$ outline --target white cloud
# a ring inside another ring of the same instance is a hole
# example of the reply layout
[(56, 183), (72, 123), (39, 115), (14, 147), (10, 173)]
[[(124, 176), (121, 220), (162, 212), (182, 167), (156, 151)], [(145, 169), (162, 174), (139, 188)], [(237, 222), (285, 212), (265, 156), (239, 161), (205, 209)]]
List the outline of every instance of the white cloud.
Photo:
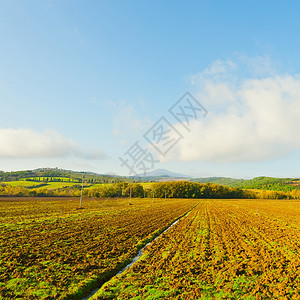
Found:
[(222, 60), (218, 60), (214, 62), (207, 68), (201, 73), (204, 75), (213, 75), (226, 73), (228, 70), (233, 69), (237, 66), (236, 65), (232, 60), (220, 61)]
[(268, 56), (264, 57), (260, 56), (251, 58), (246, 56), (240, 56), (240, 60), (248, 67), (250, 72), (255, 76), (260, 76), (258, 77), (265, 76), (276, 75), (276, 69), (274, 66), (274, 62)]
[[(243, 78), (239, 77), (240, 73), (235, 71), (237, 64), (233, 63), (229, 68), (223, 68), (222, 78), (206, 71), (193, 77), (193, 82), (197, 89), (196, 96), (208, 111), (208, 116), (193, 122), (191, 133), (185, 134), (185, 138), (175, 147), (167, 158), (168, 160), (178, 158), (183, 161), (191, 161), (200, 160), (204, 161), (231, 162), (260, 161), (268, 159), (282, 157), (300, 148), (300, 139), (299, 135), (300, 127), (299, 117), (300, 113), (300, 75), (274, 74), (268, 60), (265, 64), (268, 76), (261, 78), (254, 77), (254, 72), (252, 77)], [(238, 66), (242, 68), (249, 67), (249, 63)], [(182, 131), (181, 125), (177, 124), (178, 129)], [(262, 68), (264, 64), (260, 57), (261, 64)], [(216, 64), (222, 66), (221, 61)]]
[(90, 159), (103, 159), (105, 156), (101, 150), (84, 151), (71, 139), (63, 136), (53, 131), (43, 132), (39, 132), (29, 129), (24, 129), (0, 128), (0, 158), (43, 158), (66, 157), (72, 155), (83, 158)]

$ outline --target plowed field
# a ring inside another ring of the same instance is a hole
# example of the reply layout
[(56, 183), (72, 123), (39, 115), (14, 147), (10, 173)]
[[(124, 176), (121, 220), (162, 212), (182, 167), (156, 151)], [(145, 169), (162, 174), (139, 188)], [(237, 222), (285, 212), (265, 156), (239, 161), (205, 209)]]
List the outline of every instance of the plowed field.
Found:
[(115, 277), (103, 286), (93, 299), (226, 299), (300, 299), (300, 202), (283, 200), (202, 200), (198, 206), (160, 237), (147, 247), (141, 259), (122, 274)]
[(78, 210), (79, 199), (61, 198), (48, 199), (44, 198), (0, 198), (0, 299), (79, 299), (98, 285), (104, 282), (119, 270), (134, 257), (138, 249), (150, 239), (172, 223), (177, 218), (192, 208), (199, 201), (193, 200), (156, 200), (152, 204), (152, 199), (132, 199), (132, 205), (129, 205), (128, 199), (84, 199), (84, 209)]

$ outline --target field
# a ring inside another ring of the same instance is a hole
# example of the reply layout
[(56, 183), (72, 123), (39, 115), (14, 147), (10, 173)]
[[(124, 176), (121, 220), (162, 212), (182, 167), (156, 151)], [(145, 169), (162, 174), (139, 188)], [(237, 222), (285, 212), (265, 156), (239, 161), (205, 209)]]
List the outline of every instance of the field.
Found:
[(45, 189), (50, 190), (52, 190), (66, 187), (70, 187), (76, 185), (80, 185), (80, 183), (72, 182), (48, 182), (45, 186), (38, 189), (39, 190)]
[(59, 182), (42, 182), (21, 180), (19, 181), (15, 181), (1, 182), (1, 183), (15, 187), (21, 186), (22, 187), (32, 188), (37, 187), (38, 190), (41, 190), (46, 189), (51, 190), (65, 187), (77, 185), (77, 186), (82, 184), (81, 183), (75, 182), (69, 182), (65, 181)]
[(1, 182), (1, 184), (9, 185), (15, 187), (19, 186), (26, 187), (32, 187), (41, 185), (41, 182), (36, 182), (21, 180), (19, 181), (15, 181)]
[(300, 201), (260, 200), (201, 200), (198, 206), (160, 237), (147, 247), (141, 259), (123, 273), (115, 277), (103, 286), (92, 299), (232, 299), (300, 299)]
[(80, 299), (94, 288), (108, 279), (124, 267), (142, 246), (152, 239), (176, 219), (188, 211), (197, 204), (199, 200), (166, 200), (155, 199), (154, 204), (152, 199), (132, 199), (132, 206), (127, 199), (84, 199), (83, 204), (84, 209), (78, 210), (79, 198), (0, 198), (0, 299)]
[[(0, 198), (0, 299), (81, 299), (94, 289), (105, 283), (92, 299), (278, 299), (300, 299), (300, 201), (293, 200), (224, 200), (154, 199), (132, 199), (132, 205), (129, 205), (129, 199), (84, 199), (84, 209), (78, 210), (79, 198)], [(175, 225), (146, 247), (140, 260), (120, 275), (115, 276), (147, 242), (152, 240), (175, 220), (186, 213)]]

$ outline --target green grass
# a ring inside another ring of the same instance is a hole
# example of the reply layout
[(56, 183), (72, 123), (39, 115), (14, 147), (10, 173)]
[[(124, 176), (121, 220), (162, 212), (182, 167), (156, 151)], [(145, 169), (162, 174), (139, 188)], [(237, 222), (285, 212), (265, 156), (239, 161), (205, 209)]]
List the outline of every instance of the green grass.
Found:
[(33, 187), (33, 188), (42, 184), (46, 184), (44, 186), (36, 188), (39, 189), (49, 189), (49, 190), (61, 188), (81, 184), (77, 182), (41, 182), (25, 181), (21, 180), (23, 181), (17, 181), (1, 182), (4, 184), (9, 185), (15, 187), (19, 186), (24, 187)]
[(3, 182), (0, 183), (8, 185), (15, 187), (19, 186), (26, 187), (30, 187), (37, 186), (43, 183), (44, 182), (35, 182), (25, 181), (21, 180), (23, 181), (15, 181)]
[(48, 182), (47, 185), (42, 187), (38, 188), (38, 190), (42, 189), (46, 189), (51, 190), (67, 187), (68, 187), (76, 185), (80, 185), (80, 183), (72, 182)]

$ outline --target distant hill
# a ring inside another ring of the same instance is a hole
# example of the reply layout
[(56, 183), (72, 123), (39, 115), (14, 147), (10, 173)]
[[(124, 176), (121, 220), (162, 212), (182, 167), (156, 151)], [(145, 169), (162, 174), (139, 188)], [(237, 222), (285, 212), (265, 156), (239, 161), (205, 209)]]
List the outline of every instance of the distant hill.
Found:
[(126, 180), (125, 178), (115, 175), (98, 174), (91, 172), (80, 172), (55, 168), (38, 168), (40, 169), (20, 171), (6, 172), (0, 171), (0, 182), (19, 181), (19, 180), (32, 181), (38, 181), (38, 182), (42, 181), (53, 182), (65, 181), (68, 179), (73, 182), (81, 182), (82, 178), (82, 174), (84, 174), (84, 182), (95, 183), (110, 183), (122, 181)]
[(142, 177), (164, 177), (181, 178), (190, 178), (192, 177), (184, 174), (172, 172), (165, 169), (157, 169), (146, 173), (144, 176), (144, 174), (140, 174), (137, 176)]
[(183, 180), (190, 180), (191, 178), (191, 176), (185, 175), (186, 174), (172, 172), (165, 169), (157, 169), (152, 171), (145, 173), (147, 174), (139, 174), (135, 176), (130, 176), (130, 178), (134, 180), (143, 182), (156, 181), (170, 181), (174, 180), (174, 181), (182, 179)]
[(239, 179), (224, 177), (203, 177), (201, 178), (194, 178), (190, 180), (192, 181), (202, 183), (207, 183), (207, 182), (219, 184), (228, 185), (237, 185), (240, 183), (246, 181), (243, 179)]
[(210, 182), (212, 183), (225, 185), (229, 187), (237, 187), (243, 189), (257, 189), (277, 191), (291, 191), (295, 189), (300, 189), (300, 179), (296, 178), (282, 178), (266, 177), (262, 176), (260, 177), (256, 177), (252, 179), (247, 180), (243, 179), (238, 179), (222, 177), (194, 178), (190, 180), (202, 183)]

